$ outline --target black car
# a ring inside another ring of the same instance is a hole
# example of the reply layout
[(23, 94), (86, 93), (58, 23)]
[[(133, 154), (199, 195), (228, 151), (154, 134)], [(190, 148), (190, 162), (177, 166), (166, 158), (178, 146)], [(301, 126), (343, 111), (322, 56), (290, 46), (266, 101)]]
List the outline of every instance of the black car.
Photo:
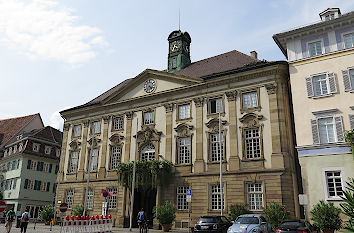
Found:
[(277, 233), (315, 233), (319, 232), (317, 228), (309, 223), (309, 222), (302, 220), (289, 220), (287, 221), (283, 221), (278, 227), (275, 231)]
[(193, 231), (197, 233), (212, 232), (222, 233), (226, 233), (228, 228), (232, 225), (232, 222), (229, 220), (224, 216), (201, 216), (195, 225)]

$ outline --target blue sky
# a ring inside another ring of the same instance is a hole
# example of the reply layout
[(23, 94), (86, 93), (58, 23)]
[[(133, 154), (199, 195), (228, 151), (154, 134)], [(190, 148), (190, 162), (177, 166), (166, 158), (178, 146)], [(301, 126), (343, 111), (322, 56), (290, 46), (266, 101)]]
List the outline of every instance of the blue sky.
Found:
[(260, 59), (273, 60), (284, 60), (285, 58), (272, 39), (273, 34), (299, 26), (319, 21), (319, 13), (329, 7), (339, 7), (343, 13), (354, 11), (354, 1), (325, 0), (321, 1), (309, 0), (305, 1), (297, 0), (251, 0), (247, 1), (229, 0), (182, 0), (178, 1), (162, 0), (139, 1), (135, 0), (123, 1), (110, 0), (0, 0), (0, 119), (25, 115), (40, 112), (45, 125), (62, 128), (62, 120), (58, 111), (85, 103), (124, 80), (135, 76), (147, 68), (161, 70), (166, 68), (168, 49), (167, 37), (171, 31), (178, 29), (178, 11), (181, 11), (181, 31), (188, 31), (192, 37), (191, 58), (195, 61), (220, 54), (235, 49), (247, 54), (253, 50), (257, 51)]

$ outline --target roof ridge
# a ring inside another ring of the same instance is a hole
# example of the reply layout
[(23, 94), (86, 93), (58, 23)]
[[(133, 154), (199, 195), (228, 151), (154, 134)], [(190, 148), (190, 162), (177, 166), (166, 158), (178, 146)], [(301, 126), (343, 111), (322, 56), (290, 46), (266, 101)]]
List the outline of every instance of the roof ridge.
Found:
[(18, 119), (22, 118), (33, 117), (38, 114), (40, 113), (34, 113), (36, 114), (31, 114), (23, 116), (8, 118), (4, 119), (0, 119), (0, 123), (1, 121), (10, 120)]
[[(205, 58), (201, 60), (196, 61), (191, 63), (190, 65), (200, 62), (207, 60), (208, 60), (221, 56), (234, 52), (236, 52), (243, 55), (247, 56), (253, 59), (254, 59), (252, 56), (250, 56), (235, 49), (224, 53), (219, 54), (211, 57)], [(257, 59), (255, 59), (255, 60), (259, 60)]]

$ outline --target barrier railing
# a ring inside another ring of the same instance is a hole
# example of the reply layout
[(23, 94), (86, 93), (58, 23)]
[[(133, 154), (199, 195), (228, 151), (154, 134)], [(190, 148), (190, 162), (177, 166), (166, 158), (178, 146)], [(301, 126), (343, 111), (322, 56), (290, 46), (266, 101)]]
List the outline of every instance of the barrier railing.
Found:
[(65, 219), (62, 224), (61, 233), (108, 233), (112, 232), (112, 227), (113, 223), (111, 215), (105, 216), (101, 215), (101, 216), (96, 215), (91, 217), (87, 216), (75, 216), (66, 216)]

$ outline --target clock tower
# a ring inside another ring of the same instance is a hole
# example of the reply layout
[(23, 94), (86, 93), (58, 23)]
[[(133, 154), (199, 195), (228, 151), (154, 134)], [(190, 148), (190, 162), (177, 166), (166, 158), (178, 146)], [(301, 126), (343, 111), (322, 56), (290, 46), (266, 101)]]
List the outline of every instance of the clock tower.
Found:
[(188, 66), (191, 62), (190, 57), (190, 48), (191, 38), (188, 32), (181, 32), (180, 30), (176, 30), (171, 33), (168, 38), (169, 44), (168, 65), (167, 71), (169, 72), (173, 72), (181, 70)]

